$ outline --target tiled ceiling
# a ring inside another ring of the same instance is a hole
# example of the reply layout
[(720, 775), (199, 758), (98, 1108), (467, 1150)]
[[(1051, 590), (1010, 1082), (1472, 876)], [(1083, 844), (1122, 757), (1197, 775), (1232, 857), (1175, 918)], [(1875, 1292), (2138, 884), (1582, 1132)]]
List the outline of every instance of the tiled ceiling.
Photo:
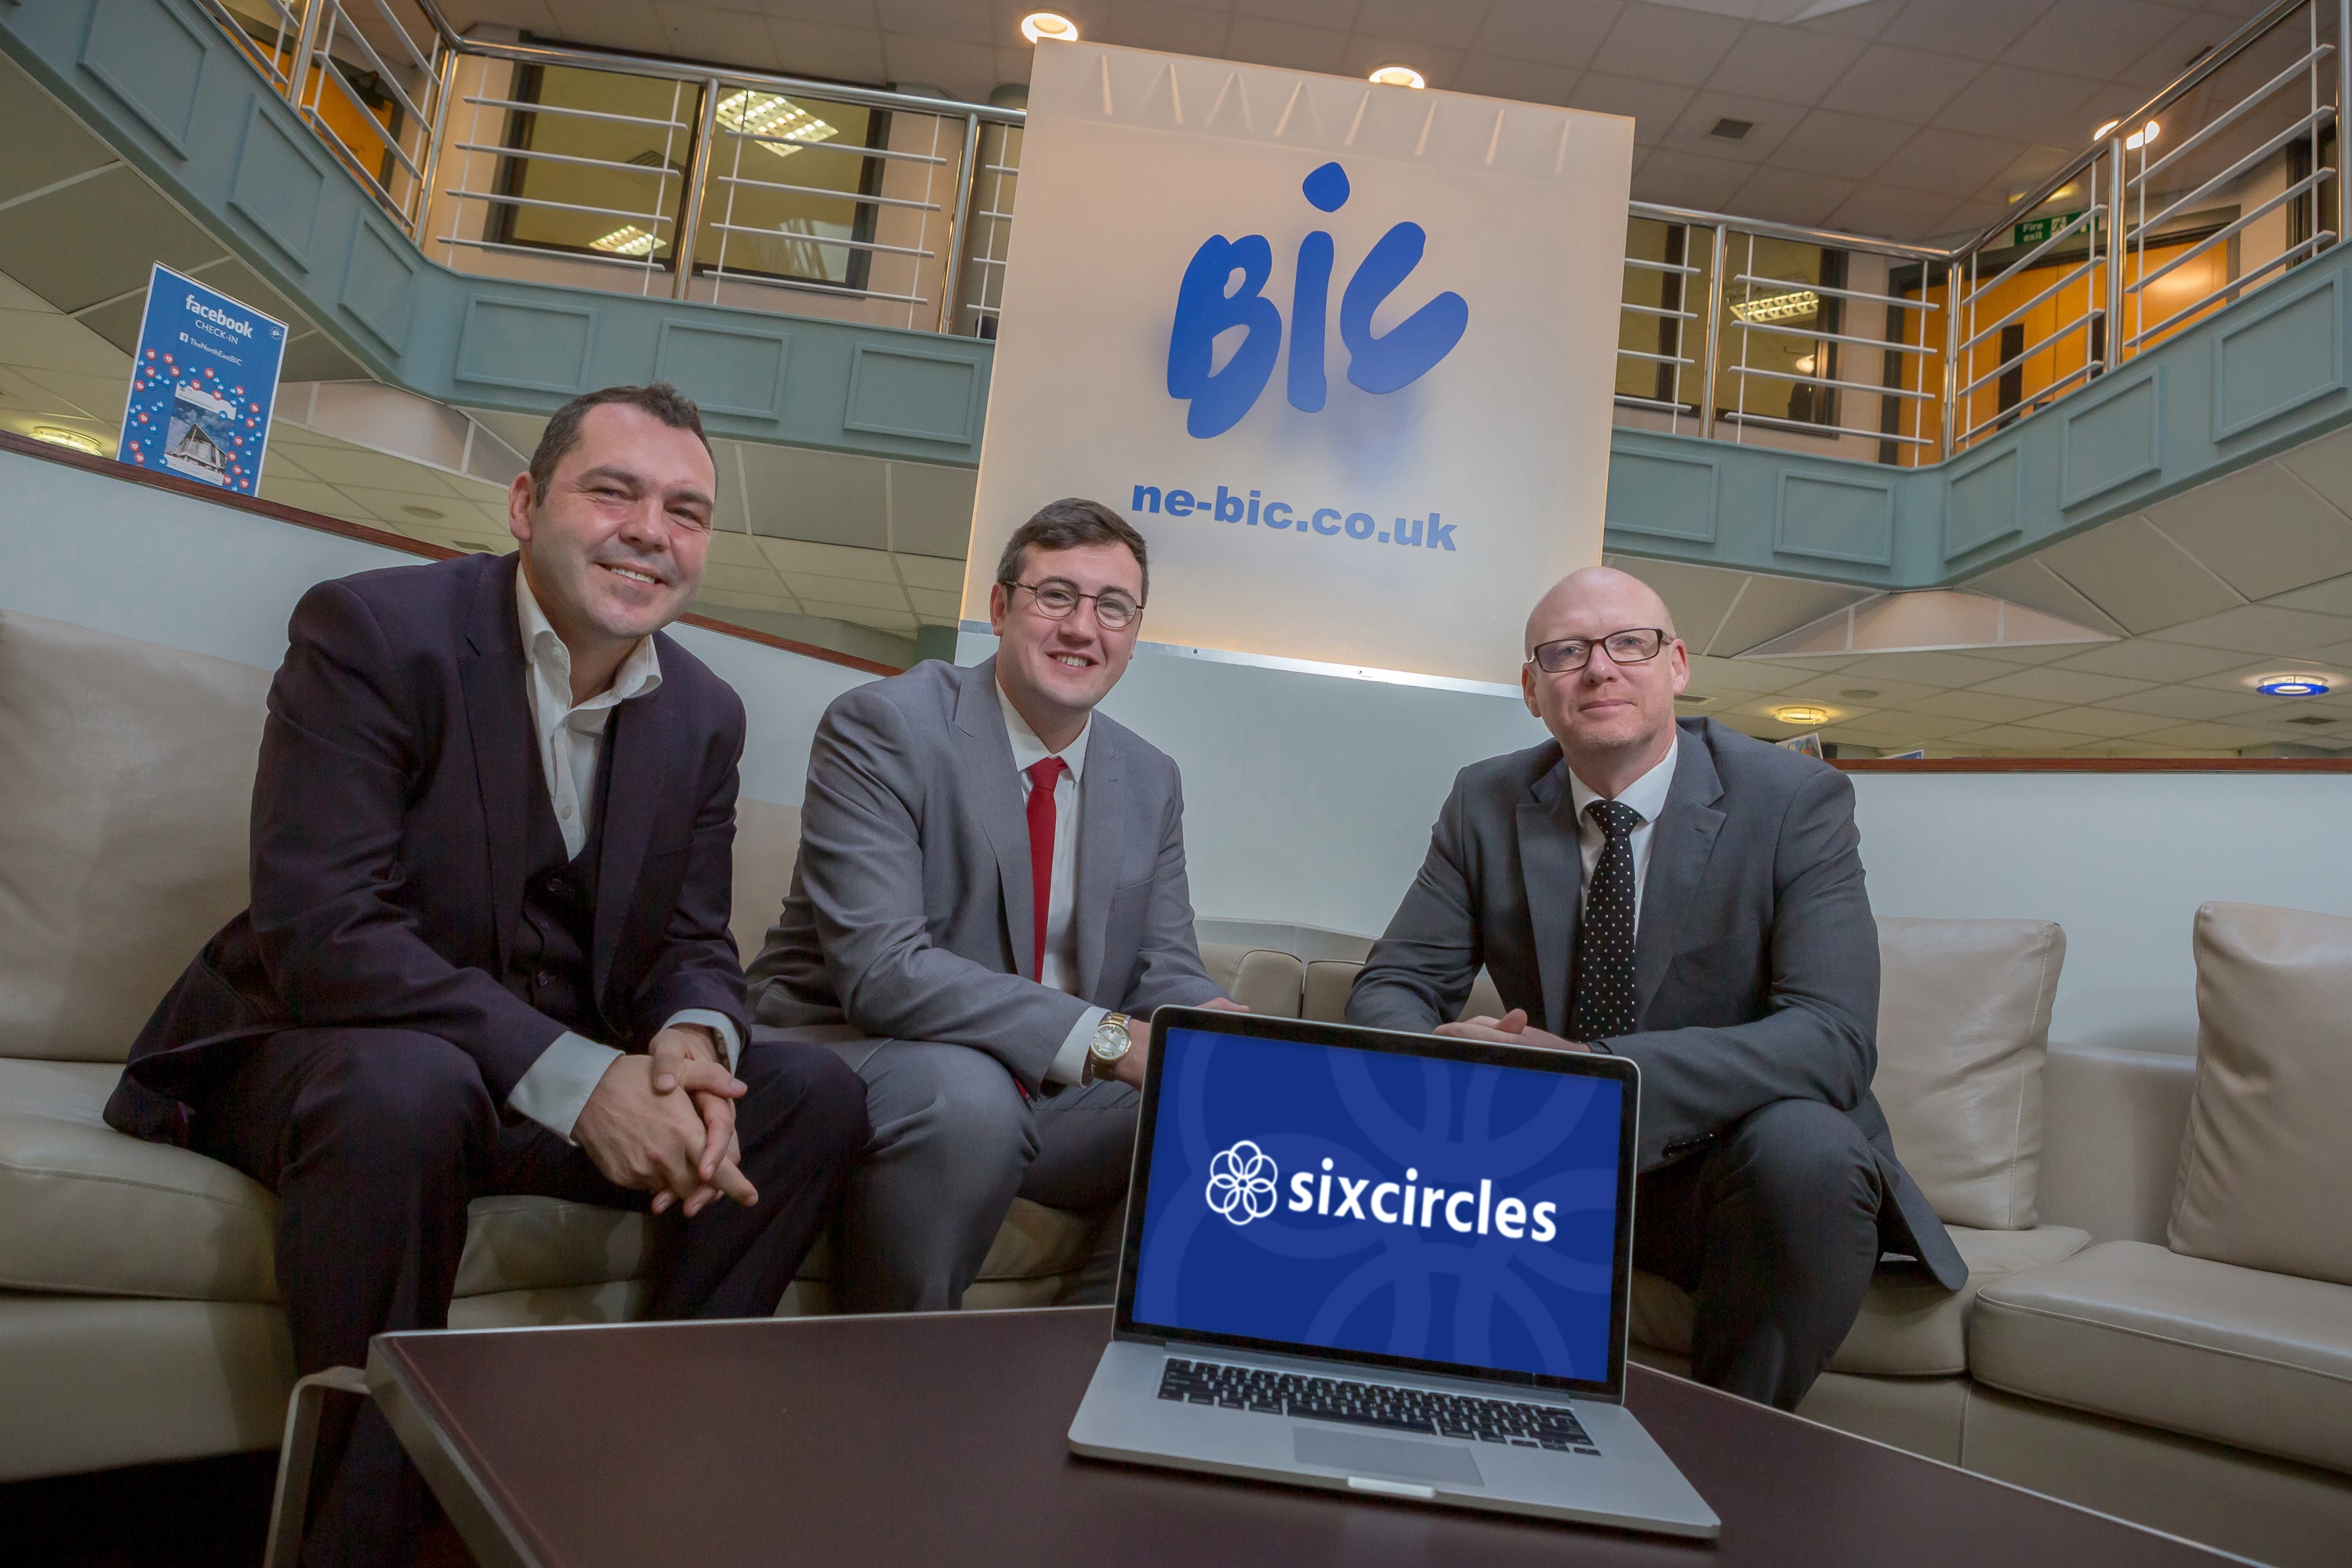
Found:
[[(1628, 0), (1052, 0), (1090, 40), (1349, 76), (1396, 62), (1417, 68), (1434, 88), (1628, 115), (1636, 120), (1635, 198), (1912, 241), (1970, 233), (1999, 217), (2009, 199), (2064, 163), (2102, 121), (2131, 111), (2262, 6), (2258, 0), (2179, 5), (2143, 0), (1879, 0), (1790, 26)], [(930, 87), (970, 100), (1028, 78), (1033, 51), (1018, 32), (1024, 0), (443, 0), (453, 22), (509, 26), (551, 38), (866, 83)], [(1726, 118), (1753, 125), (1737, 143), (1709, 134)]]

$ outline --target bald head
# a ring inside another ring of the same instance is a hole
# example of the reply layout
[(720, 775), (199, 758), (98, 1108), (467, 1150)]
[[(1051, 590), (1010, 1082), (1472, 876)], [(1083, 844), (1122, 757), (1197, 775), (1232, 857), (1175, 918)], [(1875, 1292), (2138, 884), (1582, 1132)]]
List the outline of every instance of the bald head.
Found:
[[(1523, 693), (1528, 707), (1559, 742), (1565, 760), (1580, 780), (1609, 799), (1665, 758), (1675, 738), (1675, 697), (1688, 686), (1687, 658), (1665, 605), (1656, 593), (1636, 576), (1597, 565), (1570, 574), (1547, 592), (1530, 613), (1525, 633), (1528, 661), (1522, 668)], [(1536, 649), (1563, 642), (1583, 643), (1585, 648), (1563, 650), (1584, 660), (1579, 667), (1547, 672), (1536, 659)], [(1654, 631), (1664, 637), (1619, 638), (1617, 658), (1608, 644), (1621, 633)]]
[[(1659, 595), (1638, 578), (1609, 566), (1593, 566), (1578, 570), (1560, 580), (1538, 601), (1528, 619), (1524, 647), (1529, 655), (1538, 645), (1564, 637), (1601, 636), (1628, 627), (1654, 627), (1675, 632), (1670, 614)], [(1573, 622), (1580, 624), (1595, 615), (1611, 624), (1598, 630), (1555, 629)]]

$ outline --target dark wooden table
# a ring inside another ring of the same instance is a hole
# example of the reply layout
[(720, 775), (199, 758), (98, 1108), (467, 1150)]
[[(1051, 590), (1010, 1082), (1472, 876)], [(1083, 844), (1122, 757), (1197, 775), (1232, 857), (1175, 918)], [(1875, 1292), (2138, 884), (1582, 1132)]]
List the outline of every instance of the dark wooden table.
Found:
[(2115, 1564), (2155, 1568), (2225, 1561), (2200, 1548), (1634, 1366), (1630, 1405), (1725, 1521), (1720, 1542), (1710, 1545), (1077, 1459), (1065, 1436), (1111, 1326), (1107, 1308), (394, 1335), (374, 1342), (370, 1385), (483, 1568), (916, 1564), (1103, 1565), (1410, 1565), (1702, 1563), (1835, 1565)]

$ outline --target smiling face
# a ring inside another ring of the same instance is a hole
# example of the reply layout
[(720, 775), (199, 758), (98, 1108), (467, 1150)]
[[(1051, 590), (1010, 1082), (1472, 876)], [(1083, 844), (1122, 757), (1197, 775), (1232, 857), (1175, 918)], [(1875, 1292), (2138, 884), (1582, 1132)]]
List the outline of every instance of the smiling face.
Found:
[(1017, 588), (1000, 582), (991, 588), (991, 626), (1000, 639), (996, 675), (1005, 692), (1040, 736), (1053, 745), (1056, 730), (1073, 738), (1087, 714), (1117, 683), (1132, 656), (1142, 617), (1114, 632), (1100, 626), (1090, 597), (1058, 621), (1042, 613), (1032, 590), (1057, 582), (1084, 595), (1115, 590), (1134, 604), (1143, 603), (1143, 572), (1133, 552), (1123, 543), (1105, 542), (1050, 551), (1033, 544), (1024, 551)]
[(1543, 721), (1580, 778), (1607, 794), (1633, 780), (1663, 759), (1675, 733), (1675, 698), (1688, 687), (1686, 651), (1678, 639), (1669, 641), (1654, 658), (1620, 666), (1597, 646), (1583, 668), (1547, 675), (1532, 662), (1535, 647), (1569, 637), (1597, 641), (1622, 630), (1654, 627), (1672, 632), (1671, 617), (1656, 594), (1635, 577), (1599, 566), (1570, 574), (1544, 596), (1529, 616), (1525, 638), (1531, 662), (1522, 668), (1523, 694), (1530, 711)]
[(530, 473), (519, 475), (509, 490), (509, 529), (519, 542), (533, 595), (572, 655), (575, 667), (617, 662), (638, 639), (678, 618), (694, 600), (703, 574), (716, 482), (710, 456), (693, 431), (671, 426), (635, 405), (616, 403), (591, 407), (581, 423), (577, 442), (560, 458), (541, 494), (534, 495)]

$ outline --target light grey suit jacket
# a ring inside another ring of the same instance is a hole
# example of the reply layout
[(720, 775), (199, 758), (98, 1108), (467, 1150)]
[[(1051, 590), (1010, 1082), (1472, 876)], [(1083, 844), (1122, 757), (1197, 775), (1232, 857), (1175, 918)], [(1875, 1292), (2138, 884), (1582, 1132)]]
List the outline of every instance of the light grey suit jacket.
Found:
[(990, 660), (971, 668), (929, 660), (901, 675), (849, 690), (828, 707), (813, 742), (798, 859), (781, 916), (748, 972), (753, 1022), (776, 1026), (848, 1024), (865, 1037), (956, 1043), (989, 1052), (1034, 1091), (1089, 1005), (1142, 1016), (1161, 1005), (1196, 1005), (1221, 994), (1200, 961), (1186, 878), (1180, 774), (1172, 760), (1106, 716), (1094, 715), (1082, 776), (1075, 910), (1078, 994), (1034, 984), (1032, 873), (1025, 809)]
[[(1853, 789), (1843, 774), (1816, 760), (1751, 739), (1708, 719), (1680, 720), (1676, 770), (1653, 836), (1634, 945), (1639, 1031), (1605, 1044), (1641, 1067), (1640, 1165), (1644, 1171), (1711, 1145), (1728, 1125), (1779, 1099), (1816, 1100), (1849, 1115), (1876, 1152), (1887, 1194), (1879, 1221), (1885, 1247), (1917, 1258), (1950, 1289), (1965, 1282), (1967, 1268), (1922, 1192), (1897, 1161), (1885, 1119), (1873, 1094), (1880, 952), (1853, 821)], [(1567, 770), (1556, 742), (1465, 768), (1435, 826), (1425, 863), (1354, 986), (1347, 1012), (1350, 1023), (1424, 1032), (1457, 1015), (1482, 964), (1508, 1006), (1522, 1007), (1553, 1034), (1568, 1033), (1580, 880), (1578, 834)]]

